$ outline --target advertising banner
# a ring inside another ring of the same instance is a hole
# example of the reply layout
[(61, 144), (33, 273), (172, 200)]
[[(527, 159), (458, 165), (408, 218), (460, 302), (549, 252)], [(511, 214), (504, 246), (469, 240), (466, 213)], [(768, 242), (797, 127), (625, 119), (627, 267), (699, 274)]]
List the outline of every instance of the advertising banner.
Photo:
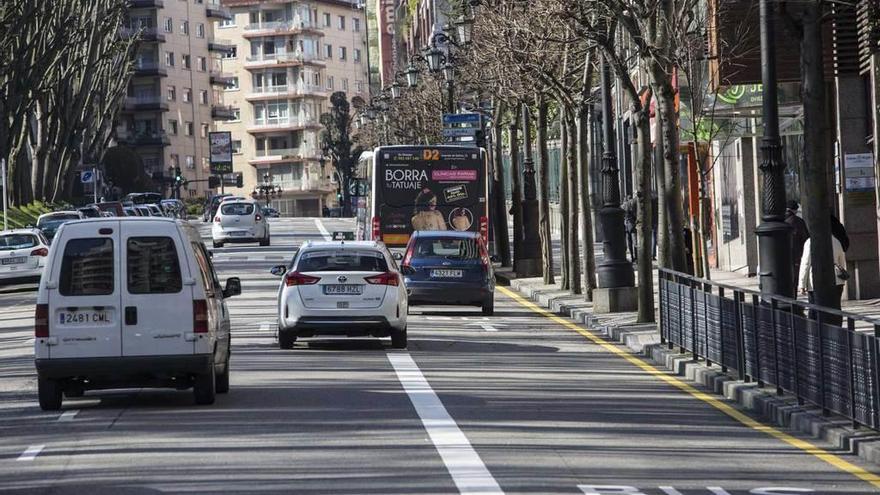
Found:
[(233, 172), (232, 151), (232, 145), (231, 132), (227, 131), (209, 132), (210, 153), (209, 162), (211, 174), (217, 175), (229, 173)]

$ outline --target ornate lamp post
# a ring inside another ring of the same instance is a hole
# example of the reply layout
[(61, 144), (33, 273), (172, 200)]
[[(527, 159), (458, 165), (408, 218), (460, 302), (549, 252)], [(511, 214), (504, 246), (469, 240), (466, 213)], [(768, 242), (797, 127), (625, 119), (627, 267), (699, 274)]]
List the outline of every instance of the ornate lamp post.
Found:
[(283, 191), (281, 187), (272, 184), (272, 179), (269, 173), (267, 171), (263, 176), (263, 184), (256, 186), (255, 187), (252, 193), (252, 197), (256, 199), (264, 199), (266, 202), (266, 206), (269, 207), (272, 198), (276, 197), (281, 195)]

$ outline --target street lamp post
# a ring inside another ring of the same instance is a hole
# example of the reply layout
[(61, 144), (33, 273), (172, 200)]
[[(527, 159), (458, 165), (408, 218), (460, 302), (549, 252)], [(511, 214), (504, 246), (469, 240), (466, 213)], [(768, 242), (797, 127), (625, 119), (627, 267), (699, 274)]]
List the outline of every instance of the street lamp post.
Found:
[(263, 184), (254, 187), (252, 194), (255, 198), (264, 199), (266, 202), (266, 207), (269, 207), (272, 198), (281, 195), (283, 191), (281, 187), (272, 184), (272, 178), (268, 172), (263, 175)]
[(523, 134), (522, 148), (523, 152), (523, 178), (522, 187), (523, 191), (522, 212), (523, 231), (525, 234), (521, 242), (520, 259), (515, 262), (518, 268), (517, 276), (524, 277), (539, 276), (542, 272), (542, 263), (540, 239), (537, 233), (539, 228), (537, 191), (535, 179), (535, 171), (531, 145), (531, 120), (528, 105), (524, 103), (521, 106)]
[(789, 259), (791, 251), (791, 228), (784, 220), (785, 191), (784, 186), (784, 164), (781, 158), (779, 130), (776, 60), (774, 44), (774, 22), (772, 9), (769, 0), (760, 0), (760, 30), (763, 92), (762, 103), (763, 122), (762, 161), (759, 167), (763, 174), (763, 194), (762, 221), (755, 231), (759, 241), (760, 289), (763, 294), (794, 297), (792, 265)]
[(603, 56), (601, 71), (603, 140), (602, 173), (603, 207), (599, 210), (600, 224), (604, 233), (603, 250), (603, 261), (597, 265), (598, 288), (594, 293), (594, 312), (601, 313), (631, 311), (637, 309), (637, 295), (632, 264), (626, 259), (624, 220), (624, 212), (620, 206), (619, 172), (615, 150), (615, 135), (613, 127), (613, 118), (611, 85), (611, 65)]

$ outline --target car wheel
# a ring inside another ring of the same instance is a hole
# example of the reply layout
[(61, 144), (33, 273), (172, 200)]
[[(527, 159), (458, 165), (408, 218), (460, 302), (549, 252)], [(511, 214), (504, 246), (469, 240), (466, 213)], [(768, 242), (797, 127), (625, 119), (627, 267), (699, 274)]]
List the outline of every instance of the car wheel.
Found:
[(293, 348), (297, 337), (289, 332), (279, 331), (279, 345), (280, 349), (288, 350)]
[(393, 330), (391, 335), (391, 339), (392, 347), (396, 349), (405, 349), (407, 346), (407, 331), (405, 327), (403, 330)]
[(260, 241), (260, 246), (270, 246), (270, 239), (268, 235), (265, 238)]
[(490, 299), (483, 302), (482, 305), (482, 314), (485, 316), (492, 316), (494, 313), (494, 299)]
[(216, 376), (212, 369), (207, 373), (201, 374), (196, 376), (193, 389), (195, 401), (196, 405), (209, 405), (214, 403), (216, 392)]
[(230, 371), (229, 354), (227, 354), (226, 363), (225, 363), (223, 372), (217, 375), (215, 380), (216, 384), (216, 392), (223, 394), (228, 393), (229, 389), (229, 373)]
[(63, 399), (62, 394), (62, 387), (58, 381), (46, 378), (38, 378), (38, 394), (39, 404), (42, 410), (49, 411), (59, 410), (61, 407)]

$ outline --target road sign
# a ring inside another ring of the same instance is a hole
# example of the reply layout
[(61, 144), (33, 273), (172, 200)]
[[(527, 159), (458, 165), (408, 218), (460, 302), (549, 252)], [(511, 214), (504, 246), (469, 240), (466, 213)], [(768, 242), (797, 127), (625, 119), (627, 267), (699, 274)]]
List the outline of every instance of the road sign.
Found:
[(227, 131), (222, 131), (218, 132), (209, 132), (210, 154), (209, 159), (210, 173), (216, 175), (231, 173), (233, 169), (231, 132)]
[(444, 128), (442, 131), (442, 135), (445, 137), (463, 137), (467, 136), (471, 137), (475, 136), (475, 133), (480, 129), (476, 128)]
[(443, 114), (443, 125), (458, 124), (472, 124), (479, 125), (481, 121), (481, 115), (478, 113), (461, 113), (457, 114)]
[(80, 173), (80, 177), (81, 183), (90, 183), (94, 182), (95, 177), (94, 176), (94, 172), (90, 170), (86, 170), (88, 171), (83, 171)]

